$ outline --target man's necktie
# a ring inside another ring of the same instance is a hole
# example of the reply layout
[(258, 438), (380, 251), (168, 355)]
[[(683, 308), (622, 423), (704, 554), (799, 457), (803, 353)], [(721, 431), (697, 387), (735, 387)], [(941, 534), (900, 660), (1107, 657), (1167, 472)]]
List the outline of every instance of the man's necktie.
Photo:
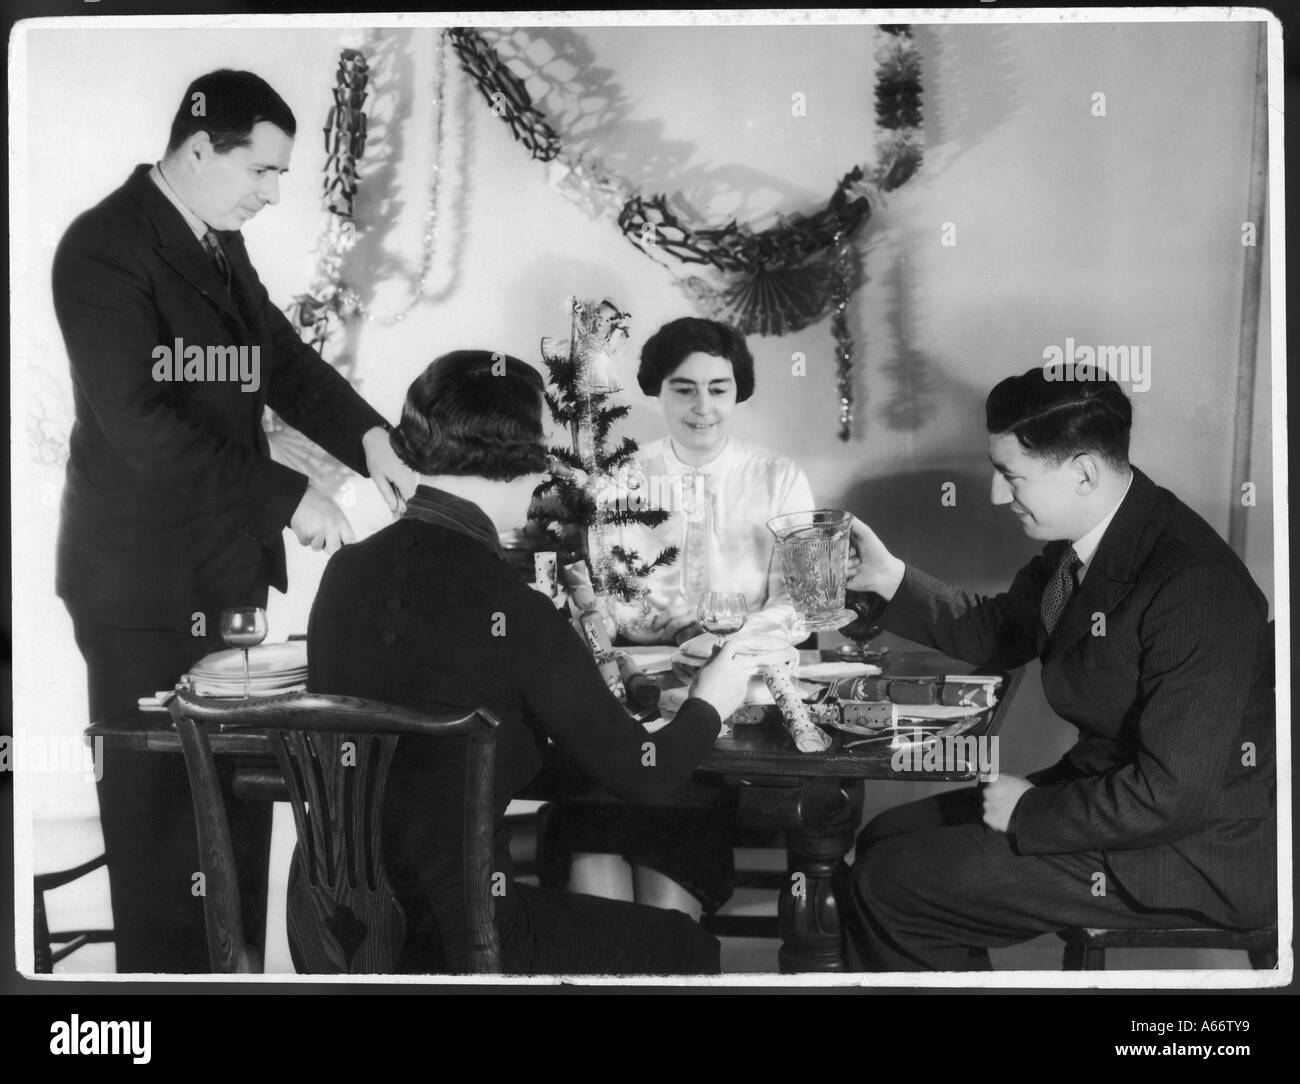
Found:
[(1071, 545), (1064, 554), (1055, 574), (1043, 593), (1040, 606), (1041, 619), (1050, 636), (1055, 632), (1064, 611), (1077, 586), (1076, 579), (1076, 570), (1083, 564)]
[(219, 276), (229, 290), (231, 283), (231, 273), (229, 263), (215, 231), (209, 229), (204, 236), (203, 244), (209, 255)]

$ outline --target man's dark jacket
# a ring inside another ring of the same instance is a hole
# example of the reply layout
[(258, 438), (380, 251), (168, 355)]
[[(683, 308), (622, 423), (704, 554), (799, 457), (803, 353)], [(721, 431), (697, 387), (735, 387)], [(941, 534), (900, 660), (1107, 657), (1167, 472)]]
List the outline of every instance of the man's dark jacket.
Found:
[[(120, 627), (182, 628), (190, 625), (193, 613), (238, 602), (229, 595), (254, 581), (285, 589), (286, 577), (282, 536), (308, 484), (305, 476), (271, 460), (261, 420), (266, 405), (345, 464), (365, 473), (361, 436), (384, 421), (333, 368), (301, 341), (289, 322), (269, 300), (237, 231), (218, 232), (233, 275), (229, 292), (204, 247), (141, 165), (124, 185), (72, 223), (54, 256), (54, 305), (71, 361), (75, 408), (57, 554), (57, 591), (79, 615)], [(175, 350), (176, 340), (189, 347), (258, 347), (261, 383), (255, 392), (241, 390), (240, 381), (155, 381), (159, 346)]]
[(1025, 855), (1102, 851), (1114, 881), (1142, 908), (1190, 911), (1228, 925), (1253, 926), (1275, 918), (1276, 877), (1274, 696), (1267, 602), (1240, 560), (1203, 519), (1136, 469), (1131, 486), (1051, 638), (1040, 619), (1040, 599), (1068, 543), (1052, 542), (1019, 573), (1007, 592), (988, 598), (954, 589), (911, 567), (880, 620), (890, 630), (986, 668), (1014, 667), (1040, 657), (1046, 697), (1055, 712), (1079, 729), (1079, 740), (1059, 765), (1030, 777), (1037, 785), (1019, 800), (1008, 828), (1018, 852)]

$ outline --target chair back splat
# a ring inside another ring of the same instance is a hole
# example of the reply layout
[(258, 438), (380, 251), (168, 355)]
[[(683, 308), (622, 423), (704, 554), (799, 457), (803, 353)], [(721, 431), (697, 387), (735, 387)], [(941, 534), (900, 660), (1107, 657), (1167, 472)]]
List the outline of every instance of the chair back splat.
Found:
[(467, 959), (472, 973), (493, 973), (501, 968), (491, 895), (494, 761), (498, 719), (483, 708), (466, 715), (437, 716), (357, 698), (303, 692), (245, 701), (216, 701), (181, 692), (168, 703), (184, 753), (193, 796), (202, 870), (209, 953), (214, 972), (233, 973), (261, 970), (255, 951), (245, 946), (238, 883), (229, 828), (209, 736), (211, 729), (265, 731), (287, 788), (298, 840), (289, 876), (287, 924), (292, 957), (298, 973), (391, 973), (399, 963), (407, 921), (389, 883), (384, 866), (383, 816), (385, 789), (398, 738), (404, 735), (464, 739), (463, 841)]

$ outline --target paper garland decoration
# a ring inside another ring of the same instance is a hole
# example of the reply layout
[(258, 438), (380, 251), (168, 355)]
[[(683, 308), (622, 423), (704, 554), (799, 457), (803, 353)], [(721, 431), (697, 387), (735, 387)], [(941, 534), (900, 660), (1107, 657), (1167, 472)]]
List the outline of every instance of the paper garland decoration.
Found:
[(885, 25), (876, 47), (875, 111), (881, 135), (876, 142), (876, 161), (869, 178), (858, 166), (840, 181), (824, 208), (809, 216), (791, 215), (764, 232), (734, 221), (722, 227), (692, 228), (671, 212), (663, 195), (643, 197), (591, 157), (568, 153), (561, 137), (533, 103), (525, 87), (478, 30), (460, 27), (447, 31), (463, 67), (495, 115), (502, 119), (535, 159), (550, 163), (560, 190), (591, 213), (605, 214), (618, 207), (616, 220), (624, 235), (639, 249), (658, 261), (664, 256), (717, 273), (722, 282), (714, 284), (703, 273), (686, 277), (683, 284), (703, 311), (738, 328), (744, 334), (779, 335), (798, 330), (831, 313), (835, 341), (840, 440), (849, 440), (853, 419), (853, 342), (845, 311), (857, 279), (853, 254), (844, 251), (871, 213), (871, 193), (889, 193), (907, 181), (921, 165), (920, 59), (908, 25)]

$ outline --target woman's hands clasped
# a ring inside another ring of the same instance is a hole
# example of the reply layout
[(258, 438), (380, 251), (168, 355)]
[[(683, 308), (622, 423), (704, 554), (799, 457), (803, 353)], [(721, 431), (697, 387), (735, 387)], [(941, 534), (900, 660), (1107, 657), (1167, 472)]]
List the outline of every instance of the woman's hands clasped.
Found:
[(752, 667), (750, 662), (736, 659), (736, 642), (729, 640), (723, 643), (715, 655), (697, 673), (690, 689), (690, 696), (704, 700), (712, 705), (724, 721), (743, 704)]

